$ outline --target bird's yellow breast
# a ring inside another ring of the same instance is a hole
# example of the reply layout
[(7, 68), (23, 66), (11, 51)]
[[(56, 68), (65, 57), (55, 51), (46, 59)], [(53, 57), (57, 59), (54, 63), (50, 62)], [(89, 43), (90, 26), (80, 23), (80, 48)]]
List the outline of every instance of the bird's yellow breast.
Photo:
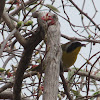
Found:
[(81, 48), (82, 47), (79, 47), (74, 50), (74, 51), (66, 53), (68, 52), (64, 51), (63, 52), (62, 57), (63, 67), (64, 65), (64, 70), (65, 70), (70, 67), (74, 64), (77, 58), (77, 56)]

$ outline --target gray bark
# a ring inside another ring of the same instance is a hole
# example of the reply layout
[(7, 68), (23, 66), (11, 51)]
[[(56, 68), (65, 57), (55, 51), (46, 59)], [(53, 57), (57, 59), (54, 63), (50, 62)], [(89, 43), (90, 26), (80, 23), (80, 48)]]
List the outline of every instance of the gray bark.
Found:
[(55, 24), (49, 26), (47, 30), (46, 37), (45, 36), (46, 40), (45, 39), (47, 46), (47, 53), (45, 59), (45, 65), (46, 67), (45, 72), (44, 87), (43, 100), (57, 100), (58, 91), (59, 79), (60, 62), (61, 58), (61, 54), (60, 39), (60, 25), (58, 21), (58, 19), (56, 15), (52, 15), (53, 18), (55, 22)]

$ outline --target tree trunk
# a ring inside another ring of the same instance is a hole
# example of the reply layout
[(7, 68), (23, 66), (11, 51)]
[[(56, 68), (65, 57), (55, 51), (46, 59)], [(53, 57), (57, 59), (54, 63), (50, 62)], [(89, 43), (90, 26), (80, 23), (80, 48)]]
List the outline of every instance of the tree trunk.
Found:
[(53, 18), (55, 22), (54, 24), (49, 26), (47, 30), (46, 37), (47, 53), (45, 59), (45, 68), (46, 66), (45, 72), (44, 87), (43, 100), (57, 100), (58, 91), (59, 79), (60, 62), (61, 58), (61, 54), (60, 39), (60, 25), (58, 21), (58, 19), (56, 15), (52, 15)]

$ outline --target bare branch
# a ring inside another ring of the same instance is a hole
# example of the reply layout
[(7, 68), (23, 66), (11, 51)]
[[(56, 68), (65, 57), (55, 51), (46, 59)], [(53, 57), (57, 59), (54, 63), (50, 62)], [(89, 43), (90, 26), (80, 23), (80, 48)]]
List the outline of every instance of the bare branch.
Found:
[[(10, 91), (5, 91), (1, 93), (0, 94), (0, 99), (11, 99), (12, 100), (13, 98), (13, 93)], [(29, 98), (27, 98), (29, 97), (25, 98), (23, 96), (23, 100), (33, 100)]]
[(6, 39), (1, 46), (0, 52), (0, 56), (1, 56), (4, 49), (8, 41), (11, 37), (13, 35), (18, 31), (15, 29), (14, 29), (9, 35)]
[[(18, 14), (19, 11), (23, 9), (23, 6), (19, 6), (19, 7), (14, 10), (14, 11), (9, 14), (12, 15)], [(33, 4), (37, 2), (39, 0), (30, 0), (26, 2), (25, 1), (25, 6)]]
[(1, 0), (0, 3), (0, 18), (1, 20), (1, 16), (2, 16), (5, 4), (5, 0)]
[[(97, 75), (92, 75), (92, 74), (89, 76), (89, 73), (88, 72), (78, 71), (78, 72), (77, 71), (72, 69), (74, 71), (74, 73), (76, 73), (76, 75), (85, 76), (85, 77), (90, 77), (91, 79), (97, 80), (97, 81), (100, 81), (100, 76), (97, 76)], [(13, 82), (12, 83), (6, 83), (5, 85), (0, 88), (0, 93), (7, 89), (7, 88), (11, 88), (13, 86)], [(36, 71), (33, 71), (26, 74), (24, 74), (24, 78), (23, 79), (30, 77), (30, 74), (32, 76), (36, 75), (37, 73)], [(69, 70), (71, 70), (70, 68)], [(39, 70), (38, 70), (39, 71)], [(77, 72), (77, 73), (76, 72)]]
[(74, 41), (78, 41), (91, 42), (96, 43), (100, 43), (100, 40), (87, 39), (83, 39), (75, 37), (70, 37), (66, 35), (62, 34), (61, 35), (62, 37), (69, 40)]
[(21, 100), (21, 90), (23, 78), (24, 73), (26, 69), (27, 69), (31, 59), (33, 51), (37, 45), (41, 42), (44, 36), (44, 32), (45, 33), (41, 28), (42, 27), (38, 27), (36, 32), (30, 37), (29, 36), (28, 40), (25, 50), (23, 52), (22, 57), (18, 65), (17, 72), (16, 70), (15, 80), (13, 94), (14, 92), (14, 100)]
[[(14, 83), (15, 82), (9, 82), (11, 83), (6, 83), (5, 85), (0, 88), (0, 93), (4, 91), (9, 88), (12, 88)], [(37, 72), (35, 71), (31, 72), (30, 72), (26, 74), (24, 74), (23, 79), (30, 77), (30, 74), (32, 76), (37, 75)]]
[(70, 94), (70, 89), (69, 91), (68, 83), (65, 79), (62, 72), (60, 72), (60, 76), (62, 80), (63, 84), (63, 86), (65, 93), (67, 96), (69, 100), (73, 100)]
[(96, 29), (97, 27), (100, 32), (100, 27), (91, 19), (93, 18), (91, 18), (78, 7), (72, 0), (69, 0), (76, 8), (80, 13), (81, 14), (85, 15), (96, 27)]
[[(4, 11), (3, 15), (2, 16), (3, 20), (4, 20), (11, 31), (15, 28), (15, 26), (13, 22), (10, 18), (7, 12)], [(16, 30), (15, 34), (14, 34), (18, 42), (24, 47), (25, 47), (26, 43), (26, 41), (24, 37), (22, 36), (21, 35), (17, 29)]]

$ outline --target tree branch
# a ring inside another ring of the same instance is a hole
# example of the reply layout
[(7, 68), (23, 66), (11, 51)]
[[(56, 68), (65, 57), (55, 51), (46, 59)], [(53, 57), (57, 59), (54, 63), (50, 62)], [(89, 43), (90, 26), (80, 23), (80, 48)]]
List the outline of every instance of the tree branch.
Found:
[[(91, 78), (92, 79), (99, 81), (100, 81), (100, 76), (92, 75), (92, 74), (89, 76), (88, 73), (88, 72), (79, 71), (75, 74), (77, 75), (89, 77)], [(0, 93), (7, 89), (8, 88), (12, 88), (13, 84), (13, 82), (9, 83), (6, 83), (5, 85), (0, 88)], [(33, 76), (37, 74), (37, 72), (35, 71), (34, 71), (27, 73), (26, 75), (25, 73), (23, 79), (30, 77), (30, 75)], [(74, 70), (74, 74), (76, 71), (77, 70)], [(70, 68), (69, 70), (71, 70)], [(72, 70), (73, 70), (73, 69), (72, 68)], [(38, 69), (38, 71), (39, 71), (39, 70)]]
[(56, 15), (49, 15), (47, 16), (52, 16), (52, 20), (54, 20), (54, 24), (47, 27), (46, 30), (47, 28), (46, 33), (46, 41), (45, 39), (47, 47), (46, 50), (47, 51), (46, 54), (44, 64), (45, 62), (44, 66), (46, 67), (45, 71), (44, 86), (43, 96), (43, 100), (57, 100), (58, 92), (59, 78), (60, 62), (61, 58), (61, 54), (60, 39), (60, 25), (58, 21), (58, 19)]
[[(10, 91), (5, 91), (1, 93), (0, 94), (0, 99), (9, 99), (13, 100), (13, 93)], [(33, 100), (29, 98), (24, 98), (23, 96), (23, 100)]]
[(83, 39), (74, 37), (70, 37), (66, 35), (62, 34), (61, 35), (62, 37), (69, 40), (74, 41), (80, 41), (91, 42), (96, 43), (100, 43), (100, 40), (88, 39)]
[(44, 36), (44, 32), (45, 33), (42, 29), (41, 27), (38, 27), (36, 32), (30, 37), (29, 36), (28, 41), (26, 45), (26, 49), (25, 47), (24, 49), (21, 60), (20, 61), (18, 65), (18, 66), (15, 76), (15, 81), (13, 90), (14, 96), (14, 100), (21, 100), (21, 90), (23, 78), (25, 70), (27, 69), (31, 59), (33, 51), (37, 45), (41, 42)]
[(96, 27), (96, 29), (97, 27), (100, 32), (100, 27), (91, 19), (93, 18), (91, 18), (78, 7), (72, 0), (69, 0), (75, 7), (80, 13), (81, 14), (82, 14), (88, 18)]
[(63, 72), (60, 72), (60, 76), (63, 84), (63, 86), (65, 93), (67, 96), (69, 100), (73, 100), (70, 94), (70, 89), (69, 91), (68, 83), (65, 79), (63, 75)]
[[(18, 14), (19, 11), (23, 9), (23, 6), (22, 5), (20, 6), (14, 10), (14, 11), (9, 14), (12, 15)], [(24, 3), (25, 6), (33, 4), (37, 2), (39, 0), (30, 0)]]
[[(7, 12), (4, 11), (2, 17), (5, 22), (11, 31), (15, 28), (15, 26), (13, 22), (10, 18)], [(17, 29), (16, 30), (15, 34), (14, 34), (18, 42), (24, 47), (26, 46), (26, 41), (24, 37), (22, 36), (21, 35)]]
[(0, 3), (0, 18), (1, 20), (1, 16), (2, 16), (5, 4), (5, 0), (1, 0)]
[(1, 56), (3, 51), (8, 41), (11, 37), (13, 35), (14, 35), (17, 30), (15, 28), (8, 36), (1, 46), (0, 51), (0, 58)]
[[(13, 88), (12, 87), (14, 83), (14, 80), (13, 82), (7, 83), (3, 86), (0, 88), (0, 93), (4, 91), (9, 88)], [(30, 77), (30, 74), (32, 76), (37, 75), (37, 72), (33, 71), (34, 72), (30, 72), (26, 74), (24, 74), (23, 79)]]

